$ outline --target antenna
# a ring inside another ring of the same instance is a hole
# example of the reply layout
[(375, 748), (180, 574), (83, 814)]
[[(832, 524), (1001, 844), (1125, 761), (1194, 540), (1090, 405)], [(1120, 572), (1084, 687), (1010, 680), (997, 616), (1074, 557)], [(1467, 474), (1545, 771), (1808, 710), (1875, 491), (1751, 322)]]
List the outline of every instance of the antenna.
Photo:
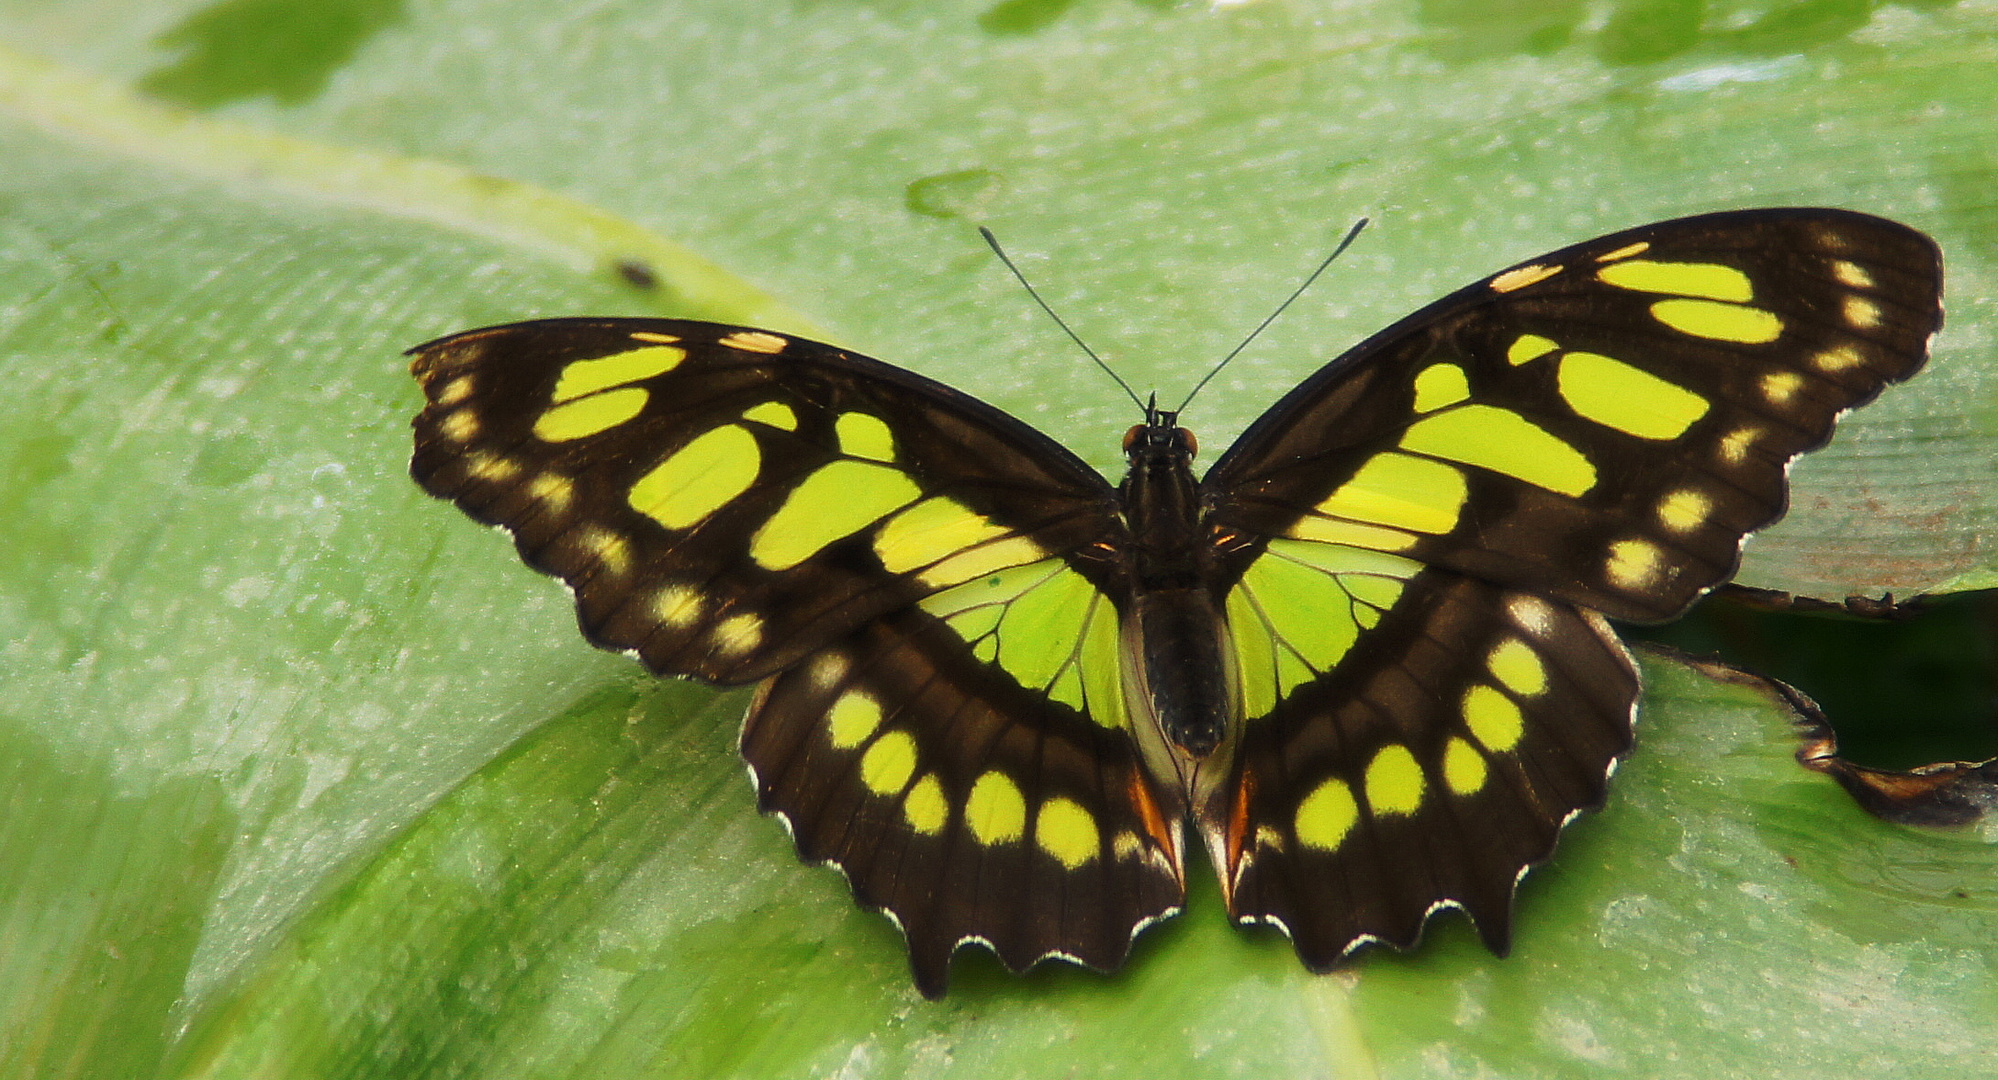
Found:
[[(1103, 370), (1114, 380), (1141, 409), (1146, 409), (1145, 403), (1137, 396), (1128, 383), (1115, 373), (1053, 310), (1042, 298), (1003, 250), (993, 233), (986, 227), (980, 226), (978, 230), (1000, 260), (1013, 274), (1029, 294), (1058, 326)], [(1146, 416), (1152, 416), (1151, 411), (1147, 409)]]
[(1237, 346), (1222, 359), (1189, 393), (1174, 413), (1182, 412), (1198, 393), (1231, 361), (1240, 353), (1285, 310), (1305, 292), (1340, 254), (1344, 252), (1369, 223), (1369, 219), (1363, 217), (1356, 221), (1331, 254), (1307, 277), (1305, 281)]

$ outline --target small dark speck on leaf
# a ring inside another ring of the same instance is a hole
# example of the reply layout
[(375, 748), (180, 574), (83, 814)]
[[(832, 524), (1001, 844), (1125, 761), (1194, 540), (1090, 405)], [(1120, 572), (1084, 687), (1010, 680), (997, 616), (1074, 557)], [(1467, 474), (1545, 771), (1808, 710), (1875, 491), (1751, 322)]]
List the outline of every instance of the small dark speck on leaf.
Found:
[(658, 277), (649, 264), (640, 259), (619, 259), (614, 266), (616, 273), (627, 283), (637, 288), (648, 291), (656, 289), (659, 284)]

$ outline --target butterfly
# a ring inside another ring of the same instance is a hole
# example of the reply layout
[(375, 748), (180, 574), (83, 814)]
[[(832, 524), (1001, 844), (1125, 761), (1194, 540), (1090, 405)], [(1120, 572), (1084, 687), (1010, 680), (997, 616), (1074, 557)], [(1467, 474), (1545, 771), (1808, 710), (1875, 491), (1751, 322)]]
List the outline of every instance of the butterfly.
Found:
[(1327, 971), (1369, 943), (1413, 948), (1433, 912), (1461, 908), (1494, 954), (1508, 952), (1515, 887), (1575, 815), (1602, 803), (1609, 774), (1631, 747), (1640, 680), (1608, 620), (1670, 620), (1734, 572), (1744, 538), (1784, 513), (1788, 463), (1829, 440), (1837, 417), (1919, 370), (1941, 321), (1941, 255), (1928, 236), (1875, 216), (1829, 209), (1757, 209), (1658, 221), (1522, 262), (1428, 305), (1326, 363), (1262, 415), (1197, 479), (1194, 436), (1154, 403), (1123, 438), (1129, 471), (1117, 485), (1017, 418), (943, 384), (831, 345), (749, 327), (653, 318), (552, 318), (453, 334), (410, 350), (427, 403), (416, 420), (412, 475), (425, 490), (512, 534), (525, 562), (569, 585), (589, 641), (634, 655), (655, 673), (756, 688), (740, 736), (762, 809), (787, 821), (802, 859), (839, 866), (861, 905), (887, 913), (905, 933), (916, 988), (940, 997), (955, 950), (977, 941), (1017, 972), (1051, 956), (1107, 971), (1123, 964), (1136, 933), (1184, 905), (1188, 825), (1217, 871), (1231, 919), (1280, 926), (1310, 970)]

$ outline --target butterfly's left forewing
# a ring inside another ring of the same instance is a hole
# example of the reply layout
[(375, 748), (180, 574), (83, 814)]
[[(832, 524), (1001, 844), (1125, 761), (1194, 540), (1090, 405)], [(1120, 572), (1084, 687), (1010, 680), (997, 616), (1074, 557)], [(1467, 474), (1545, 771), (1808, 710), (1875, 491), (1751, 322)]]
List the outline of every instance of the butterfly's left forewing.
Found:
[(1015, 969), (1056, 954), (1108, 969), (1120, 963), (1136, 929), (1180, 903), (1179, 820), (1157, 807), (1126, 731), (1117, 671), (1115, 614), (1102, 589), (1127, 538), (1112, 489), (1092, 470), (1028, 426), (940, 384), (824, 345), (760, 330), (668, 319), (561, 319), (468, 331), (412, 350), (428, 404), (418, 419), (413, 474), (427, 490), (512, 533), (524, 559), (571, 586), (586, 635), (603, 647), (634, 652), (655, 671), (731, 684), (766, 679), (746, 717), (742, 742), (764, 809), (784, 816), (804, 857), (841, 866), (862, 901), (891, 913), (906, 930), (919, 987), (940, 995), (951, 951), (969, 939), (986, 942)]

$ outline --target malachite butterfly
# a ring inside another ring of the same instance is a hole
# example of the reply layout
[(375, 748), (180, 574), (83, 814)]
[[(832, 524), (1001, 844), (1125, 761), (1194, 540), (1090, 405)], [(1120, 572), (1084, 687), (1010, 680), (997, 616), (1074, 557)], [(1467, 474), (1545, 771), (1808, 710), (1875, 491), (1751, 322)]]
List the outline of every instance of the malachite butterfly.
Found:
[(1331, 360), (1269, 409), (1197, 480), (1177, 413), (1150, 408), (1124, 441), (1130, 470), (1119, 486), (1025, 423), (947, 386), (836, 347), (759, 329), (671, 319), (555, 318), (457, 333), (411, 350), (428, 403), (417, 419), (412, 474), (426, 490), (511, 533), (524, 560), (573, 589), (584, 635), (663, 674), (757, 688), (740, 736), (763, 809), (787, 820), (803, 859), (840, 866), (860, 903), (888, 913), (906, 933), (917, 988), (941, 996), (955, 949), (979, 941), (1016, 971), (1050, 956), (1114, 970), (1139, 930), (1183, 906), (1188, 825), (1205, 846), (1234, 920), (1283, 927), (1307, 967), (1323, 972), (1371, 942), (1411, 948), (1438, 908), (1463, 909), (1494, 953), (1508, 950), (1515, 883), (1550, 853), (1565, 822), (1602, 802), (1609, 772), (1631, 746), (1639, 678), (1607, 620), (1669, 620), (1733, 573), (1743, 539), (1783, 514), (1788, 463), (1828, 440), (1839, 415), (1920, 369), (1941, 319), (1941, 254), (1925, 235), (1878, 217), (1827, 209), (1763, 209), (1680, 218), (1613, 234), (1528, 260), (1442, 298)]

